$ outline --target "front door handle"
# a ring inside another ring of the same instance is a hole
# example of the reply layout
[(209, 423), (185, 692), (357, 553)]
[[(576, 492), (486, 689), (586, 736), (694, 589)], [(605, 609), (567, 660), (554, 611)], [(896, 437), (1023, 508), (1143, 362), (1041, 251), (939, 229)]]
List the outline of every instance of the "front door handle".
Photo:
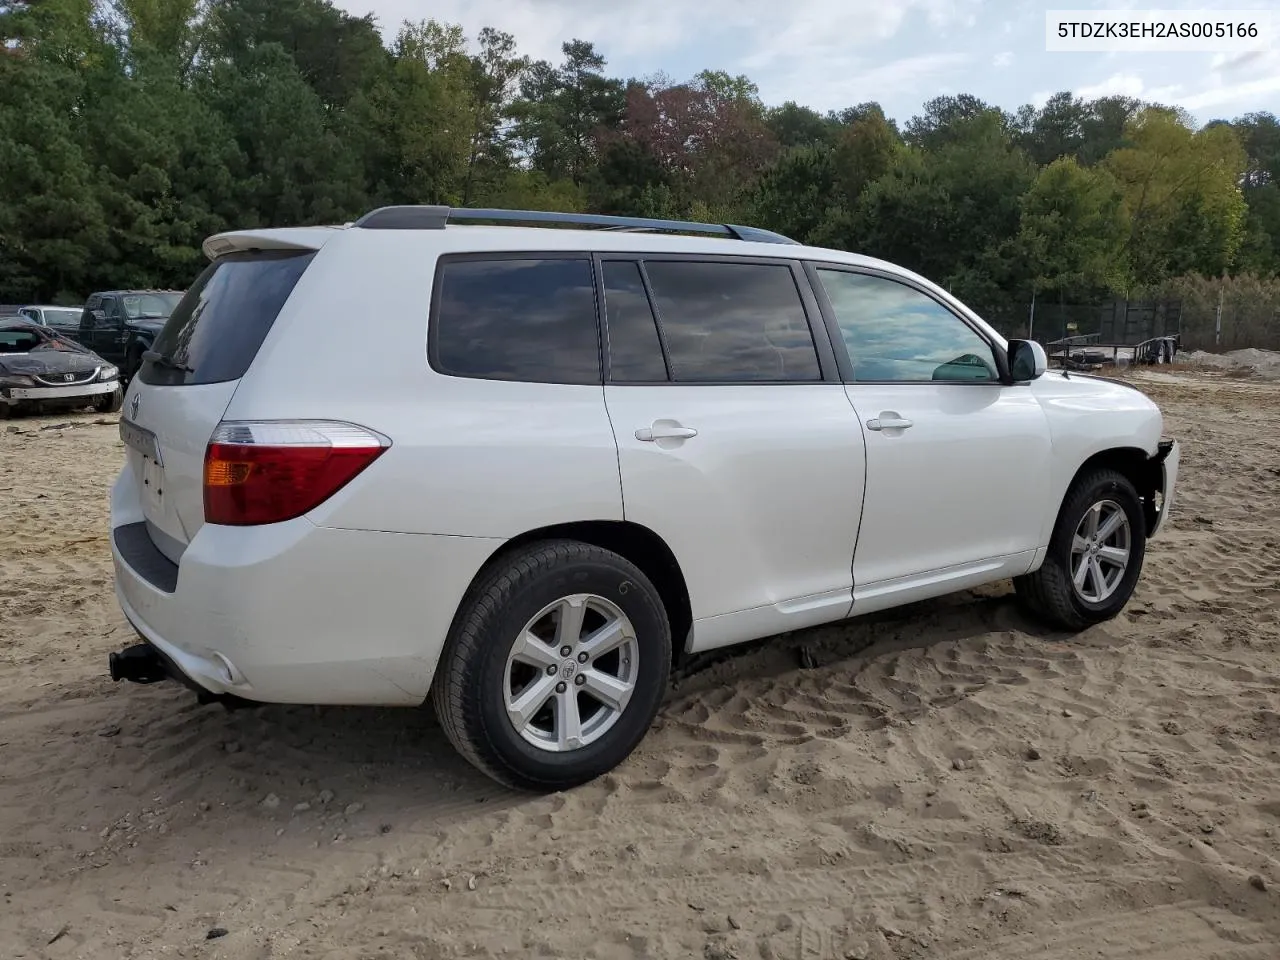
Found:
[(637, 429), (635, 433), (636, 439), (643, 442), (652, 442), (663, 439), (689, 439), (697, 436), (697, 430), (692, 428), (682, 426), (671, 421), (655, 421), (650, 427)]
[(867, 428), (873, 431), (894, 430), (898, 430), (910, 428), (913, 424), (912, 420), (893, 416), (889, 416), (883, 415), (879, 418), (868, 420), (866, 424)]

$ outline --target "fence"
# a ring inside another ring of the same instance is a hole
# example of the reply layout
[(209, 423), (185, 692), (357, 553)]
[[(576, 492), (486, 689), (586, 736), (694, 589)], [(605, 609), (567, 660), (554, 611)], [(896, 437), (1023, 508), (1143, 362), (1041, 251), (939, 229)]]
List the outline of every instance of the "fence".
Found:
[(1223, 285), (1216, 289), (1189, 291), (1182, 300), (1182, 349), (1223, 352), (1249, 347), (1274, 350), (1280, 349), (1280, 295), (1260, 296), (1254, 291), (1232, 289), (1231, 285)]
[(1033, 314), (1031, 301), (1009, 301), (976, 310), (1005, 337), (1030, 337), (1044, 343), (1077, 336), (1096, 335), (1097, 341), (1106, 344), (1135, 345), (1156, 337), (1175, 335), (1182, 332), (1182, 306), (1179, 300), (1109, 301), (1090, 304), (1069, 304), (1041, 301), (1035, 302)]
[(1249, 347), (1280, 350), (1280, 280), (1247, 276), (1222, 278), (1185, 277), (1168, 282), (1157, 298), (1131, 301), (1113, 300), (1087, 304), (1064, 304), (1043, 300), (1036, 302), (1031, 325), (1031, 300), (1006, 301), (975, 309), (1006, 337), (1027, 337), (1029, 328), (1032, 337), (1043, 343), (1091, 334), (1102, 344), (1133, 345), (1156, 337), (1180, 335), (1181, 349), (1224, 352)]

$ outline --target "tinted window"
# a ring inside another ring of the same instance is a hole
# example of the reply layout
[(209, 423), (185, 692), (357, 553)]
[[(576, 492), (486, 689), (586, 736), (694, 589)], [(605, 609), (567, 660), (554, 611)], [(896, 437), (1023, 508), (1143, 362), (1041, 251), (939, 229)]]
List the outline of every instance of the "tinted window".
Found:
[(790, 267), (783, 265), (650, 261), (645, 264), (666, 343), (673, 380), (686, 382), (713, 381), (819, 381), (820, 369), (813, 339)]
[(592, 264), (588, 259), (502, 259), (446, 261), (441, 272), (438, 310), (432, 326), (432, 360), (439, 371), (454, 375), (491, 379), (574, 384), (599, 383), (601, 379)]
[(853, 367), (855, 380), (884, 382), (961, 381), (992, 381), (998, 378), (991, 346), (955, 314), (927, 295), (901, 283), (881, 277), (820, 268), (819, 274), (832, 306)]
[(626, 261), (605, 261), (603, 268), (611, 382), (652, 382), (667, 380), (667, 370), (650, 302), (644, 287), (639, 263)]
[(208, 265), (182, 298), (155, 341), (153, 350), (172, 362), (163, 364), (146, 361), (138, 374), (145, 383), (171, 385), (212, 383), (238, 379), (244, 375), (301, 275), (315, 256), (315, 251), (274, 251), (228, 255)]

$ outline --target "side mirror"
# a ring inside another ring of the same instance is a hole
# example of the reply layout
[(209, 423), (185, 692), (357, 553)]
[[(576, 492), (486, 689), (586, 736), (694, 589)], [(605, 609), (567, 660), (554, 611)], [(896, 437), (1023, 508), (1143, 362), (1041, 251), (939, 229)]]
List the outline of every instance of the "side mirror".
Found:
[(1046, 372), (1048, 365), (1047, 355), (1042, 345), (1035, 340), (1009, 340), (1008, 345), (1008, 362), (1011, 380), (1016, 383), (1037, 379)]

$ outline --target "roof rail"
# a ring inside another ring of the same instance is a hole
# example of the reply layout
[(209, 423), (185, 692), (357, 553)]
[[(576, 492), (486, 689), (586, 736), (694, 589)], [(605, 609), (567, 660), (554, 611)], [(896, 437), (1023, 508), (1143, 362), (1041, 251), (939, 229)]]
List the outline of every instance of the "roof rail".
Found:
[(507, 223), (577, 227), (597, 227), (613, 230), (643, 232), (665, 231), (704, 234), (745, 241), (793, 244), (797, 241), (774, 232), (754, 227), (725, 224), (713, 224), (688, 221), (558, 212), (485, 208), (453, 208), (441, 205), (402, 205), (378, 208), (367, 213), (354, 222), (353, 226), (370, 229), (444, 229), (448, 223), (484, 221)]

